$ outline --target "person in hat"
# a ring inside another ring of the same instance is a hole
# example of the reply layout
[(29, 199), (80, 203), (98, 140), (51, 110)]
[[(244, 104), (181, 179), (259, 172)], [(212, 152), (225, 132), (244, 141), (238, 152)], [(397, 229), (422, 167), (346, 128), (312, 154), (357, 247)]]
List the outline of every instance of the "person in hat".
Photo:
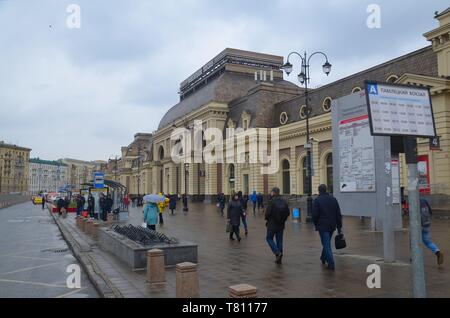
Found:
[(270, 196), (270, 200), (266, 210), (265, 215), (267, 230), (266, 240), (273, 253), (275, 256), (275, 262), (278, 264), (282, 264), (283, 252), (283, 239), (285, 224), (290, 214), (289, 206), (285, 200), (280, 197), (280, 189), (276, 187), (272, 189)]

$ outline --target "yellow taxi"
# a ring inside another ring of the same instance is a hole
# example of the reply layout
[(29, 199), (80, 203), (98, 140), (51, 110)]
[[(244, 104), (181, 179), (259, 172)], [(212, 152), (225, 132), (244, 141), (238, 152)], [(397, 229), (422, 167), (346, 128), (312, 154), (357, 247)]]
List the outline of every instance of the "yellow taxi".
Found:
[(43, 201), (42, 197), (38, 196), (35, 196), (33, 199), (33, 204), (38, 205), (42, 204), (42, 199)]

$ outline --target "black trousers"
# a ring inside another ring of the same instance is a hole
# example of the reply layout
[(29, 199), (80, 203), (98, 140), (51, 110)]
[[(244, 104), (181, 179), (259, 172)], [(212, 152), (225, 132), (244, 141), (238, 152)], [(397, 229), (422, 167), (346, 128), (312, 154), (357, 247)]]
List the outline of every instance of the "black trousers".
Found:
[(235, 234), (237, 239), (241, 238), (240, 237), (240, 226), (238, 225), (232, 225), (232, 228), (230, 234), (230, 239), (233, 239), (233, 235)]
[(164, 223), (163, 216), (163, 214), (161, 213), (159, 213), (159, 223), (162, 224)]
[(151, 230), (155, 230), (154, 231), (156, 230), (156, 225), (151, 225), (147, 224), (147, 228)]

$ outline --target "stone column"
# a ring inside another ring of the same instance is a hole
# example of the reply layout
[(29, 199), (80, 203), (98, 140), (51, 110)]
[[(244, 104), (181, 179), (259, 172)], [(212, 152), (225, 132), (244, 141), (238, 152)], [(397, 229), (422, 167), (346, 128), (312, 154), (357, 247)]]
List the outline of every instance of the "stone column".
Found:
[(176, 265), (176, 298), (199, 298), (199, 286), (197, 270), (197, 264), (187, 262), (181, 263)]
[(229, 289), (229, 297), (232, 298), (257, 298), (257, 288), (253, 286), (246, 284), (239, 284), (241, 285), (230, 286)]
[(164, 250), (154, 249), (147, 252), (147, 281), (150, 283), (161, 283), (165, 282), (165, 269)]

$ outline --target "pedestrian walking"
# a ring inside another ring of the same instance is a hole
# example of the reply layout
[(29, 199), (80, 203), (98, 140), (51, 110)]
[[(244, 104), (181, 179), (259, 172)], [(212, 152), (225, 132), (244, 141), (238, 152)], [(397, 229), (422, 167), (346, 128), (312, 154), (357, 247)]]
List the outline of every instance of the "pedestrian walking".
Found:
[(43, 193), (42, 198), (42, 210), (44, 210), (45, 209), (46, 197)]
[(247, 210), (248, 206), (247, 204), (248, 202), (248, 197), (247, 195), (243, 196), (242, 193), (242, 191), (239, 191), (238, 194), (239, 200), (240, 200), (243, 211), (242, 217), (242, 222), (244, 226), (245, 234), (247, 237), (248, 235), (248, 225), (246, 215)]
[(323, 247), (321, 257), (320, 259), (323, 265), (327, 265), (328, 270), (335, 270), (335, 266), (331, 242), (334, 233), (337, 229), (339, 234), (342, 234), (342, 217), (338, 201), (327, 192), (327, 186), (323, 184), (318, 187), (319, 195), (314, 201), (312, 215), (314, 225), (320, 236), (321, 242)]
[(169, 196), (169, 208), (171, 211), (172, 216), (174, 214), (174, 210), (176, 210), (176, 206), (178, 198), (178, 196), (174, 194), (173, 194)]
[(286, 201), (280, 197), (280, 189), (276, 187), (272, 189), (271, 194), (270, 193), (271, 198), (267, 207), (265, 215), (267, 231), (266, 240), (268, 244), (276, 258), (275, 261), (278, 264), (282, 264), (283, 252), (283, 239), (285, 224), (290, 214), (289, 207)]
[(432, 214), (432, 210), (427, 200), (421, 197), (420, 202), (421, 215), (422, 233), (422, 240), (424, 244), (428, 249), (432, 251), (437, 258), (437, 262), (440, 267), (444, 262), (444, 254), (440, 250), (438, 246), (432, 241), (431, 236), (431, 228)]
[(60, 197), (57, 201), (57, 208), (58, 214), (60, 217), (62, 213), (61, 210), (64, 206), (64, 204), (65, 202), (63, 197)]
[(100, 219), (104, 221), (108, 220), (107, 219), (106, 213), (107, 213), (106, 199), (103, 193), (102, 195), (101, 193), (99, 201), (100, 215)]
[(262, 209), (263, 211), (264, 207), (264, 203), (263, 205), (264, 199), (263, 195), (262, 193), (258, 193), (257, 198), (258, 211), (260, 214)]
[(256, 211), (258, 199), (256, 191), (252, 191), (254, 192), (250, 195), (250, 201), (252, 202), (253, 206), (253, 214), (256, 215)]
[(158, 207), (155, 203), (151, 203), (149, 202), (145, 204), (144, 209), (144, 221), (147, 225), (147, 228), (151, 230), (156, 230), (156, 225), (158, 221), (158, 213), (159, 215)]
[(88, 197), (88, 210), (89, 216), (92, 220), (94, 218), (95, 204), (95, 200), (92, 194), (90, 193)]
[(103, 216), (104, 216), (104, 221), (107, 221), (107, 217), (109, 213), (112, 213), (112, 209), (114, 202), (110, 194), (109, 193), (106, 197), (105, 202), (105, 212)]
[(231, 226), (231, 229), (229, 239), (233, 241), (235, 240), (233, 236), (236, 235), (236, 237), (239, 242), (241, 241), (240, 232), (240, 227), (241, 219), (244, 213), (244, 211), (240, 200), (238, 194), (234, 194), (231, 201), (229, 202), (228, 209), (227, 217), (228, 221)]
[(182, 196), (183, 210), (184, 212), (188, 212), (188, 198), (186, 194), (184, 193)]
[(219, 202), (218, 201), (220, 211), (222, 216), (224, 216), (224, 211), (226, 200), (224, 193), (221, 193), (218, 200)]
[(123, 203), (125, 207), (125, 208), (128, 212), (130, 202), (130, 198), (128, 194), (123, 198)]
[[(163, 201), (158, 204), (159, 212), (159, 224), (162, 225), (164, 224), (163, 214), (166, 207), (166, 199), (163, 200), (165, 201)], [(163, 193), (160, 193), (158, 194), (164, 198), (166, 198)]]
[(85, 201), (84, 197), (81, 195), (79, 195), (76, 200), (77, 211), (76, 212), (77, 217), (80, 217), (81, 213), (83, 212)]

